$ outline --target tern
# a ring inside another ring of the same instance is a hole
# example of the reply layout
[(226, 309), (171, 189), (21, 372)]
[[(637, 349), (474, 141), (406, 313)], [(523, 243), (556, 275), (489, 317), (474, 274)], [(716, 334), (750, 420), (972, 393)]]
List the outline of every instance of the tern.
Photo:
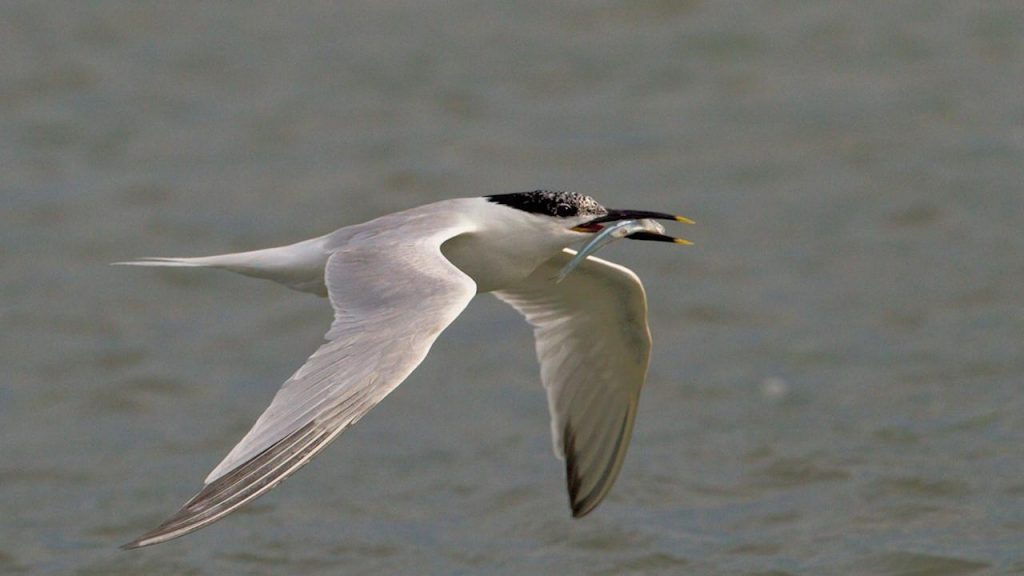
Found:
[[(541, 380), (547, 395), (555, 456), (564, 460), (571, 513), (576, 519), (589, 513), (605, 498), (619, 474), (630, 438), (651, 350), (645, 291), (638, 277), (629, 269), (587, 254), (616, 237), (689, 244), (687, 240), (667, 236), (655, 219), (693, 223), (683, 216), (648, 211), (607, 209), (589, 196), (570, 192), (540, 190), (442, 201), (391, 214), (289, 246), (195, 258), (147, 258), (114, 264), (126, 265), (217, 268), (278, 282), (291, 288), (329, 298), (335, 317), (322, 346), (286, 381), (248, 433), (206, 477), (203, 488), (166, 521), (121, 548), (132, 549), (168, 541), (211, 524), (274, 488), (393, 391), (424, 359), (441, 332), (457, 318), (476, 294), (490, 292), (517, 310), (533, 326)], [(591, 241), (579, 254), (568, 247)]]

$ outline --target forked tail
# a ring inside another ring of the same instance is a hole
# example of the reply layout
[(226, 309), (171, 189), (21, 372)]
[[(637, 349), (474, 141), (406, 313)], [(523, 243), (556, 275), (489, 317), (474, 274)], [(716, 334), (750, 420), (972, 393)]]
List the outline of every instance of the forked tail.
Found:
[(324, 268), (329, 254), (323, 250), (324, 238), (315, 238), (291, 245), (260, 250), (201, 257), (147, 257), (134, 260), (111, 263), (120, 266), (175, 267), (198, 267), (222, 269), (252, 277), (267, 279), (283, 284), (293, 289), (325, 296), (327, 292), (324, 282)]
[(177, 267), (208, 267), (229, 269), (240, 264), (234, 257), (239, 254), (226, 254), (222, 255), (203, 257), (145, 257), (134, 260), (117, 262), (110, 263), (111, 265), (120, 266), (154, 266)]

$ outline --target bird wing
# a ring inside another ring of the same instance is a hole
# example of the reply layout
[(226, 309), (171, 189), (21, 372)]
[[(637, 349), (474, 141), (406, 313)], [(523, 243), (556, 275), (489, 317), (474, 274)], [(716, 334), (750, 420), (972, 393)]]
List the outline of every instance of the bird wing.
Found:
[(518, 310), (534, 328), (542, 381), (547, 393), (556, 456), (565, 459), (570, 504), (574, 518), (584, 516), (600, 503), (615, 482), (627, 449), (649, 360), (651, 341), (647, 323), (646, 297), (640, 279), (627, 268), (591, 256), (561, 283), (553, 281), (559, 270), (576, 254), (568, 248), (542, 265), (519, 286), (495, 292), (496, 296)]
[(324, 344), (284, 384), (255, 425), (208, 476), (204, 488), (163, 524), (122, 547), (136, 548), (176, 538), (214, 522), (266, 492), (300, 468), (346, 428), (356, 422), (404, 380), (422, 362), (438, 335), (462, 312), (476, 292), (476, 283), (443, 256), (439, 247), (446, 240), (470, 230), (470, 226), (458, 220), (422, 219), (402, 229), (373, 231), (338, 245), (326, 263), (325, 280), (335, 317)]

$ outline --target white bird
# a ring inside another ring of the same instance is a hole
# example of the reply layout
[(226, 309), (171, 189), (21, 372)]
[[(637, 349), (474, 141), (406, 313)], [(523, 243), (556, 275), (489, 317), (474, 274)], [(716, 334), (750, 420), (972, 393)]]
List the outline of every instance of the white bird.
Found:
[[(436, 338), (462, 312), (476, 293), (491, 292), (520, 312), (534, 328), (542, 382), (547, 393), (555, 455), (565, 460), (570, 505), (574, 518), (586, 515), (602, 501), (617, 477), (627, 449), (650, 354), (646, 299), (640, 279), (627, 268), (589, 256), (561, 282), (556, 276), (577, 254), (567, 248), (594, 237), (609, 223), (640, 219), (666, 219), (690, 223), (685, 217), (654, 212), (606, 209), (589, 196), (566, 192), (538, 191), (441, 201), (345, 227), (324, 236), (277, 248), (196, 258), (149, 258), (116, 264), (218, 268), (281, 283), (291, 288), (328, 297), (335, 317), (322, 345), (284, 384), (251, 429), (206, 478), (204, 487), (167, 521), (121, 548), (130, 549), (168, 541), (209, 525), (265, 493), (301, 467), (399, 385), (422, 362)], [(656, 230), (633, 232), (625, 237), (690, 244), (684, 239), (668, 237)]]

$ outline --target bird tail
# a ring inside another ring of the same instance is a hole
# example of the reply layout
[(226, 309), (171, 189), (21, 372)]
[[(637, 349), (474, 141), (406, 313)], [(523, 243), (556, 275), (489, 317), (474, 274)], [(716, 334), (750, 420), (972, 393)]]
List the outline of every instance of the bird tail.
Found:
[(326, 288), (324, 284), (324, 268), (329, 254), (323, 250), (324, 239), (321, 237), (286, 246), (245, 252), (232, 253), (201, 257), (150, 257), (111, 263), (118, 266), (177, 267), (194, 267), (223, 269), (248, 276), (272, 280), (294, 289), (326, 296)]
[(238, 256), (245, 253), (233, 253), (203, 257), (145, 257), (127, 261), (114, 262), (110, 265), (122, 266), (180, 267), (205, 267), (229, 269), (239, 266), (245, 262)]

